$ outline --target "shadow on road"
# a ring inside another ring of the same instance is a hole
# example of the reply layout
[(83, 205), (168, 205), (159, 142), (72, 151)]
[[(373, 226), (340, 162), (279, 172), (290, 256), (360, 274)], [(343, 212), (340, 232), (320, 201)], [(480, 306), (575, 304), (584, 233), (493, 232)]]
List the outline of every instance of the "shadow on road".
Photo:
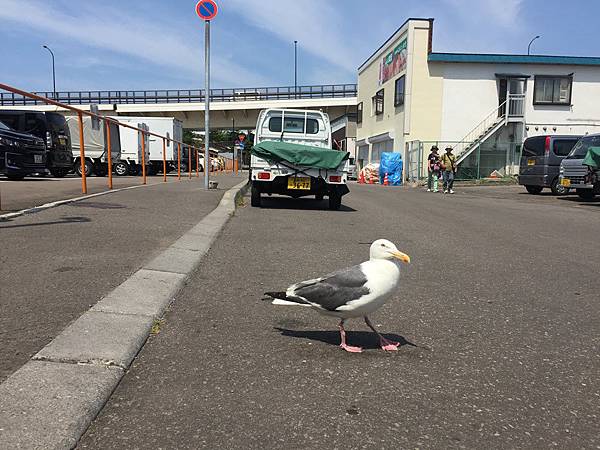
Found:
[[(283, 328), (273, 327), (284, 336), (323, 342), (329, 344), (338, 346), (340, 342), (340, 336), (339, 331), (321, 331), (313, 330), (307, 331), (291, 330)], [(348, 343), (355, 346), (359, 346), (365, 349), (379, 349), (379, 340), (374, 332), (362, 331), (352, 331), (346, 330)], [(408, 345), (414, 347), (419, 347), (419, 346), (407, 340), (402, 336), (395, 334), (383, 334), (386, 338), (396, 342), (400, 342), (402, 346)]]
[(594, 199), (588, 200), (581, 199), (581, 198), (577, 196), (573, 197), (561, 196), (558, 200), (571, 202), (573, 203), (577, 203), (582, 206), (600, 206), (600, 197), (595, 197)]
[(32, 227), (52, 225), (62, 224), (77, 223), (86, 223), (91, 222), (91, 219), (84, 217), (62, 217), (61, 220), (45, 222), (42, 222), (27, 224), (4, 225), (0, 222), (0, 229), (19, 228)]
[(86, 201), (82, 202), (75, 202), (69, 205), (72, 207), (94, 208), (99, 209), (122, 209), (127, 208), (123, 205), (111, 203), (92, 202)]
[[(265, 209), (280, 209), (303, 210), (328, 210), (328, 200), (319, 201), (312, 199), (296, 199), (284, 197), (263, 197), (261, 201), (261, 207)], [(339, 211), (331, 211), (334, 212), (354, 212), (357, 210), (342, 204)]]

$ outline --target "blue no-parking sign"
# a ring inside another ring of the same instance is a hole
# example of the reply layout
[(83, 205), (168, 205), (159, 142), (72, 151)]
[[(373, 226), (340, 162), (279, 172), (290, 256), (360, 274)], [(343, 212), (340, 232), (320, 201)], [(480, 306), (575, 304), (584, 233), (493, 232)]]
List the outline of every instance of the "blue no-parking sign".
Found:
[(200, 0), (196, 6), (196, 12), (199, 17), (204, 20), (208, 21), (213, 19), (217, 15), (218, 11), (218, 7), (214, 0)]

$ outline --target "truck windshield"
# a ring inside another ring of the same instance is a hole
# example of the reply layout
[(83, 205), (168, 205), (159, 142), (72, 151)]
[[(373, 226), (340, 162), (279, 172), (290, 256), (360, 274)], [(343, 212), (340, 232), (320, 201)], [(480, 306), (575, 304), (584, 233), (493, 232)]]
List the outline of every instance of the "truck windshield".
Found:
[(24, 126), (22, 131), (26, 133), (34, 135), (41, 138), (46, 138), (46, 124), (45, 119), (43, 113), (26, 113)]
[(595, 136), (589, 136), (581, 138), (573, 148), (569, 155), (568, 154), (567, 159), (581, 159), (585, 158), (589, 148), (594, 147), (600, 146), (600, 134)]

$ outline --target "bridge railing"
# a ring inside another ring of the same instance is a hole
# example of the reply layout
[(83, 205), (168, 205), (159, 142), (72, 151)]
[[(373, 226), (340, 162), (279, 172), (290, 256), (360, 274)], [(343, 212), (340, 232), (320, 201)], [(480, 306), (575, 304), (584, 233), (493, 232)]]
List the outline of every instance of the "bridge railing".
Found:
[[(72, 91), (50, 92), (34, 92), (39, 96), (48, 98), (68, 105), (97, 104), (129, 104), (198, 103), (205, 102), (205, 90), (198, 90), (153, 90), (131, 91)], [(333, 84), (331, 85), (322, 85), (271, 87), (249, 88), (210, 89), (210, 96), (211, 102), (232, 102), (301, 99), (343, 98), (353, 97), (357, 96), (357, 84)], [(9, 92), (0, 92), (0, 106), (22, 106), (44, 104), (44, 102)]]

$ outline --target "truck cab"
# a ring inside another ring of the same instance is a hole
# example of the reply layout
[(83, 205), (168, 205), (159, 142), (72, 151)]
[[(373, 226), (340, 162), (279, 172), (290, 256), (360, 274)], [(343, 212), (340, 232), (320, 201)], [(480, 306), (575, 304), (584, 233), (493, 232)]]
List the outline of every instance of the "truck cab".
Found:
[[(348, 175), (348, 153), (332, 150), (331, 126), (328, 115), (320, 111), (288, 109), (267, 109), (260, 112), (257, 122), (254, 146), (250, 163), (250, 179), (252, 186), (251, 202), (253, 206), (261, 206), (261, 194), (277, 194), (290, 196), (294, 198), (312, 195), (319, 201), (328, 196), (330, 209), (340, 209), (342, 196), (349, 192), (346, 183)], [(334, 167), (321, 164), (320, 155), (325, 159), (336, 162)], [(298, 155), (307, 154), (307, 158), (293, 157), (295, 150)]]
[(586, 135), (580, 139), (566, 158), (562, 160), (560, 168), (560, 183), (566, 189), (574, 189), (581, 199), (593, 199), (595, 195), (600, 194), (600, 186), (595, 186), (587, 181), (588, 168), (583, 163), (585, 157), (590, 147), (600, 147), (600, 134)]

